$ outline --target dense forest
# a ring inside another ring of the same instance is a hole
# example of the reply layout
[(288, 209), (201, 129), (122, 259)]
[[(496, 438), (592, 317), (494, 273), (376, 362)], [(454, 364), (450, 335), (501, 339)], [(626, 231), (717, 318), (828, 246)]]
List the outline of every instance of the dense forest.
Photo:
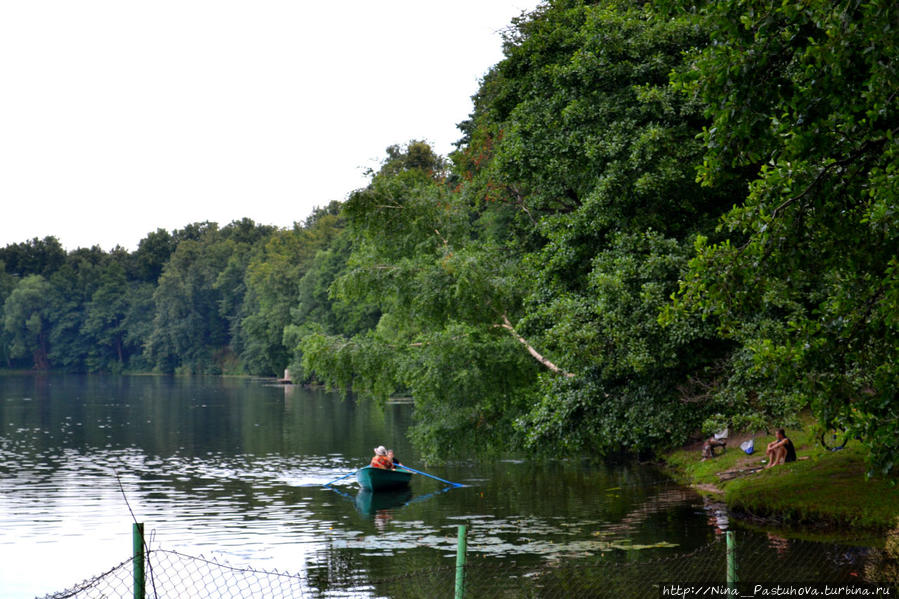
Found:
[(513, 448), (553, 454), (647, 452), (724, 425), (759, 428), (794, 424), (803, 411), (859, 436), (869, 452), (872, 471), (891, 472), (899, 455), (899, 179), (897, 175), (899, 5), (889, 0), (764, 3), (748, 0), (634, 2), (554, 0), (515, 20), (504, 35), (504, 57), (483, 79), (455, 152), (442, 158), (421, 140), (390, 148), (369, 184), (285, 230), (240, 220), (223, 227), (207, 222), (148, 234), (136, 250), (63, 249), (54, 238), (17, 243), (0, 250), (1, 359), (9, 367), (89, 372), (155, 371), (276, 375), (289, 366), (296, 377), (379, 398), (405, 392), (415, 400), (415, 441), (431, 457)]

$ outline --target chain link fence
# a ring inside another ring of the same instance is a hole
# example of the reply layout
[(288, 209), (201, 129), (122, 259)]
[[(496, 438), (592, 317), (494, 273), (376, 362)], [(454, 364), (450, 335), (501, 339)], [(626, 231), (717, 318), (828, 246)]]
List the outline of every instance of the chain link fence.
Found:
[[(619, 551), (551, 560), (538, 560), (529, 555), (501, 559), (470, 553), (464, 566), (464, 585), (457, 591), (454, 585), (459, 568), (447, 557), (445, 566), (419, 569), (381, 578), (348, 562), (332, 563), (298, 574), (230, 565), (221, 561), (164, 549), (146, 550), (145, 597), (154, 599), (297, 598), (469, 598), (634, 598), (676, 596), (726, 596), (728, 564), (727, 547), (723, 535), (689, 552), (664, 549), (658, 557), (645, 560), (640, 552)], [(899, 579), (899, 540), (891, 535), (882, 549), (841, 543), (803, 543), (765, 533), (737, 534), (733, 568), (741, 582), (737, 596), (759, 596), (756, 585), (829, 583), (842, 586), (844, 596), (868, 583), (890, 586), (891, 595), (882, 594), (866, 596), (896, 596)], [(43, 599), (140, 599), (135, 588), (135, 560), (130, 557), (110, 570), (63, 591), (48, 595)], [(713, 594), (698, 594), (697, 589), (702, 589)]]

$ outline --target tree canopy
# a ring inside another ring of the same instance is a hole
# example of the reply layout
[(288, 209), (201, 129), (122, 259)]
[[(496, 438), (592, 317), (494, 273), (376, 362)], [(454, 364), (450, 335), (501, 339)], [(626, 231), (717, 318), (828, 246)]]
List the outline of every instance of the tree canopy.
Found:
[(513, 21), (504, 34), (504, 58), (483, 77), (454, 153), (444, 158), (421, 139), (389, 146), (367, 186), (283, 229), (243, 220), (224, 225), (196, 222), (176, 231), (151, 231), (134, 252), (93, 248), (65, 252), (53, 237), (0, 248), (0, 356), (7, 366), (114, 372), (151, 369), (166, 372), (279, 374), (288, 366), (296, 378), (381, 399), (401, 392), (415, 400), (415, 441), (428, 457), (514, 449), (546, 453), (647, 453), (728, 424), (753, 429), (792, 425), (807, 411), (823, 426), (845, 428), (865, 444), (873, 471), (892, 472), (899, 456), (899, 334), (899, 221), (897, 215), (897, 5), (886, 0), (823, 2), (552, 0)]
[[(676, 301), (676, 309), (716, 319), (720, 336), (737, 343), (720, 395), (732, 398), (724, 403), (735, 416), (752, 418), (759, 405), (783, 404), (788, 412), (809, 406), (825, 424), (833, 423), (861, 437), (872, 451), (872, 464), (884, 472), (892, 469), (897, 456), (899, 357), (897, 278), (899, 231), (896, 208), (899, 122), (897, 55), (899, 9), (894, 2), (798, 2), (764, 7), (744, 0), (703, 3), (697, 17), (720, 42), (692, 52), (688, 68), (675, 75), (673, 84), (687, 96), (702, 99), (709, 122), (703, 132), (704, 156), (697, 175), (704, 186), (715, 187), (740, 172), (751, 173), (751, 183), (714, 229), (697, 239), (696, 250)], [(671, 11), (692, 10), (694, 6), (674, 4)]]

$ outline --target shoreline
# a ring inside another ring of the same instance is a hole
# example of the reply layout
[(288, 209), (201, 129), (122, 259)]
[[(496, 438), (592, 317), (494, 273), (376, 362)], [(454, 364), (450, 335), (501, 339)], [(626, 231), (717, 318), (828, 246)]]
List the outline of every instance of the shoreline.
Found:
[[(801, 535), (828, 536), (851, 533), (855, 536), (882, 537), (889, 532), (899, 530), (899, 482), (896, 478), (867, 476), (862, 448), (857, 441), (851, 441), (844, 449), (833, 452), (819, 445), (807, 425), (806, 430), (788, 433), (795, 445), (799, 458), (796, 462), (763, 469), (764, 449), (774, 435), (737, 435), (731, 438), (728, 449), (721, 456), (701, 460), (701, 444), (693, 444), (661, 454), (663, 468), (678, 481), (693, 488), (701, 494), (723, 502), (735, 518), (749, 526), (766, 526), (783, 527)], [(757, 451), (748, 456), (739, 447), (740, 440), (753, 437)]]
[[(734, 518), (747, 526), (785, 528), (801, 536), (844, 536), (849, 532), (854, 536), (881, 537), (892, 531), (899, 535), (899, 477), (867, 476), (863, 449), (858, 441), (851, 440), (845, 449), (833, 452), (821, 447), (812, 431), (813, 427), (807, 420), (802, 430), (787, 431), (797, 450), (799, 461), (762, 470), (765, 446), (773, 439), (773, 435), (742, 433), (731, 434), (726, 452), (711, 459), (701, 460), (701, 440), (660, 454), (662, 469), (678, 482), (695, 490), (702, 495), (723, 503)], [(195, 375), (177, 374), (168, 375), (150, 371), (125, 371), (118, 376), (218, 377), (223, 378), (254, 379), (278, 385), (278, 377), (263, 377), (240, 374)], [(57, 375), (74, 374), (59, 371), (0, 369), (0, 375)], [(738, 447), (741, 441), (752, 437), (758, 450), (748, 456)], [(314, 389), (322, 387), (314, 384), (297, 386)]]

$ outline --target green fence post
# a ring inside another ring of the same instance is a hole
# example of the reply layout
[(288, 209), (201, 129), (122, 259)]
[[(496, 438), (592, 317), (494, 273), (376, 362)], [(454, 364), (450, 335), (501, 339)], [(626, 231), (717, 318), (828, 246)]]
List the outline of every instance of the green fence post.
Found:
[(466, 525), (458, 525), (458, 537), (456, 567), (455, 590), (455, 599), (463, 599), (464, 595), (464, 579), (465, 577), (464, 570), (466, 559), (467, 544), (466, 539)]
[(133, 559), (134, 599), (145, 599), (145, 565), (144, 542), (144, 523), (133, 523)]
[(728, 589), (736, 589), (737, 582), (739, 581), (737, 573), (736, 557), (734, 531), (728, 530), (726, 532), (727, 577), (727, 581)]

